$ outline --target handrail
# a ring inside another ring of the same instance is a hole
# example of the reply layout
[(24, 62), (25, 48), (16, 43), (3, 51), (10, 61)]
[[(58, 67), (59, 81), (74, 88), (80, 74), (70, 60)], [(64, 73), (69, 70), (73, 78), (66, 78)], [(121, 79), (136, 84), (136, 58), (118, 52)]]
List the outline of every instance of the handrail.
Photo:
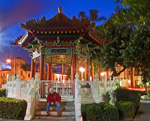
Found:
[(31, 81), (21, 81), (20, 78), (19, 74), (17, 72), (17, 75), (9, 76), (7, 78), (7, 88), (6, 86), (7, 92), (7, 97), (10, 97), (18, 99), (23, 99), (27, 101), (27, 105), (26, 114), (24, 120), (31, 120), (34, 115), (36, 108), (37, 105), (39, 100), (39, 80), (38, 75), (36, 72), (35, 79), (33, 78), (32, 77)]
[[(90, 89), (91, 89), (92, 97), (88, 97), (91, 98), (95, 101), (91, 103), (97, 103), (104, 102), (103, 98), (103, 94), (104, 95), (108, 92), (112, 98), (112, 94), (113, 92), (116, 88), (116, 86), (115, 77), (113, 77), (112, 81), (110, 77), (109, 76), (109, 81), (107, 81), (105, 76), (104, 76), (102, 81), (99, 81), (98, 76), (98, 74), (95, 74), (95, 78), (94, 81), (81, 81), (80, 82), (79, 77), (78, 73), (76, 73), (75, 84), (75, 111), (76, 121), (83, 121), (81, 111), (81, 102), (82, 98), (81, 93), (82, 93), (81, 88), (82, 87), (85, 85), (89, 85)], [(110, 103), (113, 103), (112, 99), (111, 98)]]

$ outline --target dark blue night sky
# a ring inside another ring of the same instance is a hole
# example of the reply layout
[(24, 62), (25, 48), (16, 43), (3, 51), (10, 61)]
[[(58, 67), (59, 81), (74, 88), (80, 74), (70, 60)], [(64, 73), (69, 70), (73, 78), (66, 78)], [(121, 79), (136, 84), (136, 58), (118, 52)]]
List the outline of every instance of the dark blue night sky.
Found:
[[(114, 14), (115, 9), (114, 0), (0, 0), (0, 63), (4, 69), (7, 65), (5, 62), (6, 58), (8, 58), (21, 57), (25, 59), (27, 63), (30, 63), (30, 60), (29, 53), (25, 50), (19, 47), (15, 47), (10, 45), (10, 43), (15, 41), (16, 38), (25, 33), (25, 30), (21, 29), (20, 24), (20, 23), (24, 23), (28, 20), (33, 18), (36, 19), (40, 19), (44, 16), (48, 19), (52, 18), (52, 17), (58, 13), (58, 7), (63, 7), (63, 13), (67, 16), (72, 19), (73, 16), (78, 16), (79, 11), (84, 11), (88, 17), (89, 15), (89, 10), (91, 9), (95, 9), (99, 10), (99, 16), (105, 16), (107, 19), (113, 12)], [(98, 26), (102, 23), (97, 23)]]

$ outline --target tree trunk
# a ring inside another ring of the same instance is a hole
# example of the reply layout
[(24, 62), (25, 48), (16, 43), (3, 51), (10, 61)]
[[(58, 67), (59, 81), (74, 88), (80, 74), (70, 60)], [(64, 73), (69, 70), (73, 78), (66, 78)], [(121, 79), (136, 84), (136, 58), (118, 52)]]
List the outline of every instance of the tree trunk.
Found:
[(133, 88), (133, 68), (131, 66), (130, 70), (131, 74), (130, 72), (131, 76), (131, 88)]
[(147, 83), (144, 83), (144, 87), (146, 92), (147, 92)]

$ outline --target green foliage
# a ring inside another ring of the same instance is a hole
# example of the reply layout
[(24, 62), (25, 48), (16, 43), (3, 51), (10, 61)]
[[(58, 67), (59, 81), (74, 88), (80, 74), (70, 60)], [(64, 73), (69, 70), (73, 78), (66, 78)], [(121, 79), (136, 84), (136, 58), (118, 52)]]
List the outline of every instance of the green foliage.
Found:
[(150, 90), (147, 91), (148, 100), (150, 100)]
[(27, 102), (24, 100), (16, 99), (12, 98), (0, 97), (0, 118), (16, 119), (24, 119), (25, 113), (26, 115)]
[(81, 109), (83, 120), (87, 121), (87, 116), (86, 109), (88, 105), (94, 105), (92, 104), (82, 104), (81, 107)]
[(119, 117), (122, 118), (133, 118), (135, 114), (135, 112), (134, 103), (129, 101), (124, 102), (126, 101), (120, 101), (116, 103), (116, 107), (118, 108), (119, 113)]
[[(150, 1), (148, 0), (120, 0), (116, 0), (116, 13), (111, 15), (109, 19), (101, 26), (97, 27), (96, 31), (98, 32), (100, 37), (104, 37), (105, 35), (105, 39), (108, 40), (108, 44), (101, 46), (96, 50), (94, 51), (97, 53), (93, 53), (93, 57), (96, 56), (94, 59), (97, 59), (99, 62), (101, 67), (105, 69), (105, 70), (109, 70), (113, 71), (113, 75), (111, 76), (117, 76), (127, 68), (130, 67), (134, 67), (141, 72), (142, 80), (143, 83), (149, 82), (150, 78), (150, 63), (148, 63), (150, 60), (150, 28)], [(120, 72), (117, 72), (115, 68), (115, 64), (118, 64), (124, 67)]]
[(6, 97), (6, 89), (0, 89), (0, 97)]
[[(110, 17), (102, 26), (98, 27), (97, 28), (96, 30), (99, 34), (101, 38), (101, 34), (108, 40), (108, 44), (105, 44), (101, 46), (97, 49), (94, 50), (92, 59), (93, 58), (99, 61), (100, 65), (100, 67), (104, 68), (104, 70), (109, 70), (113, 71), (113, 75), (111, 76), (117, 76), (127, 68), (128, 66), (123, 63), (123, 59), (121, 55), (122, 54), (121, 51), (124, 50), (124, 47), (122, 47), (123, 42), (129, 40), (130, 36), (129, 36), (132, 31), (132, 29), (131, 27), (126, 25), (127, 26), (120, 26), (116, 25), (113, 21), (114, 19), (114, 15)], [(117, 72), (115, 67), (116, 65), (117, 64), (118, 64), (125, 68), (119, 71), (121, 72)]]
[(116, 0), (116, 2), (118, 6), (117, 9), (119, 10), (120, 8), (124, 8), (126, 11), (126, 13), (123, 13), (122, 16), (124, 16), (124, 20), (129, 21), (129, 19), (132, 23), (136, 24), (136, 26), (140, 27), (144, 25), (148, 25), (149, 27), (150, 23), (150, 1), (148, 0), (137, 0), (139, 1), (135, 0)]
[(86, 15), (85, 12), (81, 11), (80, 11), (78, 15), (78, 19), (81, 21), (85, 19), (86, 19)]
[(138, 92), (125, 89), (126, 88), (117, 88), (115, 91), (116, 102), (123, 101), (130, 101), (134, 103), (135, 107), (138, 107), (140, 104), (140, 96)]
[(103, 16), (99, 17), (98, 14), (99, 11), (94, 9), (90, 9), (92, 10), (89, 10), (90, 16), (90, 21), (93, 23), (99, 21), (105, 20), (107, 19)]
[(99, 104), (95, 104), (87, 105), (86, 109), (87, 121), (114, 121), (118, 120), (119, 116), (118, 111), (116, 107), (107, 103), (101, 103)]

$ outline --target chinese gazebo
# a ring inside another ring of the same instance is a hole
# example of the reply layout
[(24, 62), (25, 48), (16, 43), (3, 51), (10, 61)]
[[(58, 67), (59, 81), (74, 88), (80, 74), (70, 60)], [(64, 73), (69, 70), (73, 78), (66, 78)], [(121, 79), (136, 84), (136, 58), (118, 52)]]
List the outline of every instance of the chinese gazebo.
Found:
[[(21, 28), (25, 29), (27, 31), (24, 35), (17, 38), (14, 44), (13, 42), (12, 45), (18, 46), (22, 47), (30, 52), (32, 52), (31, 58), (31, 72), (32, 78), (35, 74), (36, 70), (36, 63), (39, 62), (40, 64), (40, 80), (45, 80), (47, 75), (47, 80), (51, 80), (52, 78), (52, 65), (57, 64), (62, 64), (62, 63), (71, 65), (71, 80), (74, 80), (76, 72), (78, 72), (81, 66), (85, 68), (85, 80), (90, 80), (90, 74), (93, 78), (93, 68), (92, 64), (90, 60), (91, 53), (90, 53), (95, 46), (98, 46), (104, 43), (104, 41), (102, 41), (96, 36), (92, 30), (93, 30), (94, 24), (90, 24), (90, 21), (86, 19), (80, 20), (76, 19), (75, 15), (74, 17), (73, 15), (73, 19), (68, 18), (67, 16), (62, 13), (62, 7), (58, 7), (59, 13), (57, 14), (52, 18), (48, 20), (44, 17), (40, 20), (38, 20), (32, 19), (26, 22), (26, 24), (21, 24)], [(46, 74), (45, 75), (46, 65), (47, 64), (48, 73)]]

